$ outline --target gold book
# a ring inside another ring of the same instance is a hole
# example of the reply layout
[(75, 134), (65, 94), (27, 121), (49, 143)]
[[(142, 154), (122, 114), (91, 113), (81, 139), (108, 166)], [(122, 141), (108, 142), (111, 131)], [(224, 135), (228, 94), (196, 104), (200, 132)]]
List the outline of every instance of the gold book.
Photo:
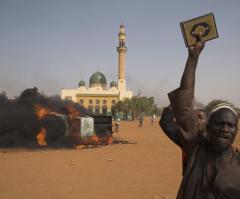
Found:
[(186, 47), (190, 47), (194, 45), (197, 41), (197, 35), (199, 34), (203, 35), (202, 36), (203, 41), (208, 41), (213, 39), (218, 38), (218, 34), (214, 16), (213, 13), (211, 13), (195, 18), (182, 22), (180, 22), (180, 24), (184, 39)]

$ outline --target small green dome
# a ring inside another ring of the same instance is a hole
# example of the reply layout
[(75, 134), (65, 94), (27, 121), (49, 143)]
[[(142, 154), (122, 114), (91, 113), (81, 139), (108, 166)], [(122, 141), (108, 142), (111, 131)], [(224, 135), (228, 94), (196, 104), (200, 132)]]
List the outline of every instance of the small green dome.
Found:
[(85, 86), (85, 81), (81, 80), (79, 83), (79, 87), (84, 86)]
[(117, 87), (117, 83), (114, 81), (113, 80), (110, 84), (110, 87)]
[(97, 72), (93, 74), (92, 75), (89, 80), (89, 83), (90, 87), (99, 86), (106, 87), (107, 82), (105, 77), (104, 74), (101, 73), (101, 72)]

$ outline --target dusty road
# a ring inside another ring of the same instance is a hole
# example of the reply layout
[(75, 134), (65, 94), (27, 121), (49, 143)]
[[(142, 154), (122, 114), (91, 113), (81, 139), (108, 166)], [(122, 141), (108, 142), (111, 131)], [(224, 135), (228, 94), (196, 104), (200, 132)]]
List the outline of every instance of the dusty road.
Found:
[[(156, 123), (156, 127), (152, 127), (149, 120), (145, 120), (143, 128), (139, 128), (137, 122), (121, 122), (120, 127), (120, 132), (114, 134), (114, 137), (121, 140), (129, 141), (129, 144), (115, 144), (111, 146), (74, 150), (63, 149), (59, 150), (0, 150), (0, 199), (100, 199), (164, 199), (162, 198), (174, 199), (176, 195), (181, 178), (181, 153), (180, 149), (170, 142), (161, 131)], [(236, 145), (240, 146), (240, 140), (238, 136)]]

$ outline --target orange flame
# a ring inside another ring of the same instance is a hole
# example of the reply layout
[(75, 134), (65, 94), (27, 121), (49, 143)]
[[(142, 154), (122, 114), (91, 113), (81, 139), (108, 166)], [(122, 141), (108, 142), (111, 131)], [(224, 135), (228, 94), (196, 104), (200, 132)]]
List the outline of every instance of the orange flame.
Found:
[(90, 136), (92, 137), (87, 137), (82, 139), (81, 142), (82, 145), (97, 145), (101, 143), (101, 142), (98, 136), (94, 134), (95, 135)]
[(80, 144), (83, 145), (111, 145), (113, 141), (113, 139), (112, 135), (110, 135), (103, 137), (99, 137), (95, 134), (90, 137), (84, 138), (83, 141), (82, 139)]
[(49, 109), (45, 108), (38, 104), (36, 104), (34, 105), (35, 109), (35, 113), (39, 120), (43, 119), (46, 115), (50, 114), (51, 112)]
[(113, 137), (114, 136), (110, 135), (107, 137), (107, 141), (106, 144), (111, 145), (113, 142)]
[[(42, 106), (38, 104), (36, 104), (34, 105), (35, 109), (35, 113), (39, 120), (41, 120), (47, 115), (52, 114), (56, 114), (55, 112), (51, 112), (49, 109)], [(36, 139), (39, 145), (42, 146), (47, 146), (46, 137), (46, 129), (43, 127), (41, 127), (39, 132), (37, 134)]]
[[(66, 108), (68, 117), (69, 117), (69, 122), (71, 129), (71, 134), (69, 138), (73, 144), (77, 146), (88, 145), (108, 145), (112, 144), (113, 140), (112, 134), (110, 134), (104, 137), (99, 137), (95, 134), (90, 137), (85, 138), (81, 138), (79, 132), (79, 124), (75, 122), (74, 118), (79, 117), (80, 115), (79, 111), (73, 106), (72, 105), (68, 105), (64, 108)], [(56, 113), (49, 110), (49, 109), (37, 104), (34, 105), (35, 109), (35, 113), (39, 120), (41, 120), (47, 115), (52, 114), (56, 114)], [(47, 146), (46, 137), (47, 132), (45, 128), (41, 127), (39, 132), (37, 134), (36, 139), (39, 145), (42, 146)]]
[(42, 126), (39, 132), (38, 132), (36, 137), (37, 141), (40, 146), (47, 146), (46, 137), (46, 129), (43, 127)]

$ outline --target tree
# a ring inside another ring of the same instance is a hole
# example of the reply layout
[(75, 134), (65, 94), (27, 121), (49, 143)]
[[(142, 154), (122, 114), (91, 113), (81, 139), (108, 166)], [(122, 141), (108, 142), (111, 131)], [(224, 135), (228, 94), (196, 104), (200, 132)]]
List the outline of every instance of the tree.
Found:
[(119, 101), (116, 105), (118, 112), (123, 112), (125, 118), (130, 114), (134, 116), (134, 118), (138, 118), (143, 112), (146, 115), (151, 115), (154, 113), (158, 115), (159, 115), (160, 111), (160, 109), (158, 108), (154, 102), (154, 98), (152, 97), (148, 97), (144, 96), (140, 97), (138, 96), (134, 96), (134, 97), (130, 99), (126, 99)]

